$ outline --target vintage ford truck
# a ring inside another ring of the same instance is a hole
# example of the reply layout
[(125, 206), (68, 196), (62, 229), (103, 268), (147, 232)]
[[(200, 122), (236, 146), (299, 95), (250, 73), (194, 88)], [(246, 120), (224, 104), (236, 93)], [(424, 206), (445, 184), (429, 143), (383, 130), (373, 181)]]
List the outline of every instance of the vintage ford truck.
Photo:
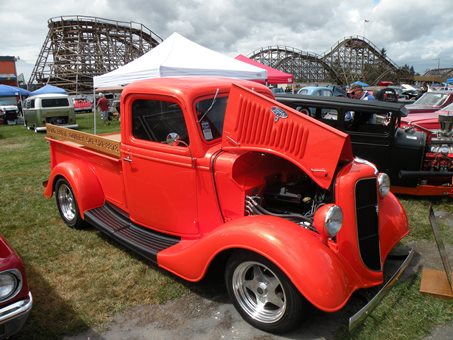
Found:
[[(324, 311), (333, 312), (343, 308), (355, 290), (384, 284), (383, 266), (390, 252), (409, 232), (406, 214), (400, 203), (389, 190), (388, 175), (378, 172), (373, 164), (354, 157), (348, 135), (275, 101), (269, 89), (259, 83), (231, 79), (186, 77), (154, 79), (132, 83), (123, 90), (121, 97), (121, 133), (98, 136), (51, 125), (46, 126), (51, 156), (51, 174), (45, 185), (45, 197), (50, 198), (54, 192), (61, 217), (69, 227), (78, 228), (88, 223), (159, 266), (189, 281), (200, 281), (209, 268), (224, 271), (227, 290), (237, 310), (247, 322), (265, 331), (284, 332), (298, 325), (309, 303)], [(350, 328), (358, 324), (376, 305), (407, 266), (413, 254), (413, 248), (390, 280), (372, 300), (350, 319)]]

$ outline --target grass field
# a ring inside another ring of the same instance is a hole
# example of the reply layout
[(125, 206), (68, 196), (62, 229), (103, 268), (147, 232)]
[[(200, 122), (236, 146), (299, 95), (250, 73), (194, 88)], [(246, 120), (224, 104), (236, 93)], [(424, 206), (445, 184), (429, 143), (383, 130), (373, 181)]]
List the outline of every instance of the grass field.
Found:
[[(188, 287), (172, 276), (147, 263), (105, 237), (94, 229), (75, 230), (65, 227), (60, 217), (54, 200), (45, 200), (42, 183), (49, 176), (49, 151), (44, 134), (37, 134), (20, 126), (0, 126), (0, 231), (20, 254), (25, 262), (29, 282), (35, 301), (31, 315), (18, 339), (56, 339), (81, 332), (92, 326), (101, 326), (110, 320), (114, 314), (136, 305), (164, 302), (181, 296), (189, 291)], [(351, 337), (359, 339), (413, 339), (422, 338), (435, 326), (453, 320), (453, 303), (419, 294), (419, 276), (396, 285), (389, 295), (366, 321)], [(429, 200), (404, 197), (400, 198), (407, 211), (412, 230), (408, 240), (433, 239), (427, 219)], [(92, 132), (92, 114), (81, 114), (76, 116), (81, 131)], [(434, 201), (436, 210), (453, 213), (452, 200), (440, 199)], [(119, 131), (119, 123), (115, 121), (109, 126), (105, 126), (98, 120), (98, 132)], [(453, 232), (445, 226), (446, 241), (453, 244)], [(345, 333), (339, 332), (338, 337), (343, 338)]]

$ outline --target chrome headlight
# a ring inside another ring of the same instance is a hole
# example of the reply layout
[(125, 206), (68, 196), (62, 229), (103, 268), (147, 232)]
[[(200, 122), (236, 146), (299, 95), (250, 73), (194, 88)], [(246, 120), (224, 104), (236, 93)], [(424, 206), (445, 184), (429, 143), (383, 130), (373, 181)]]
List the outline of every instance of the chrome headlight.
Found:
[(342, 211), (340, 207), (336, 205), (332, 205), (328, 210), (325, 217), (325, 227), (328, 233), (331, 238), (335, 237), (340, 230), (342, 226), (343, 219), (343, 215)]
[(389, 176), (385, 173), (379, 173), (377, 178), (378, 182), (379, 190), (380, 197), (383, 198), (390, 192), (390, 188), (391, 184), (390, 185), (390, 180)]
[(342, 211), (340, 207), (334, 204), (325, 204), (318, 208), (315, 213), (313, 222), (316, 229), (320, 235), (323, 242), (327, 242), (328, 238), (334, 238), (340, 230), (342, 225), (343, 219), (343, 215)]
[(21, 276), (20, 272), (16, 270), (11, 271), (7, 271), (0, 273), (0, 301), (3, 301), (13, 296), (19, 290), (21, 279), (20, 281)]

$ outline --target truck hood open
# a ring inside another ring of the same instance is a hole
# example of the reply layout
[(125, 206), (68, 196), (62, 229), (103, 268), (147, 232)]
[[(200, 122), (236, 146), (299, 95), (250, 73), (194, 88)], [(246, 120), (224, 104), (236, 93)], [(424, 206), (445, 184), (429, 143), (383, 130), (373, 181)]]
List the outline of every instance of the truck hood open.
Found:
[(351, 143), (348, 135), (282, 104), (234, 83), (229, 96), (225, 117), (222, 141), (222, 149), (232, 151), (247, 150), (275, 154), (292, 162), (299, 167), (319, 185), (325, 189), (330, 188), (339, 160), (348, 161), (353, 159)]

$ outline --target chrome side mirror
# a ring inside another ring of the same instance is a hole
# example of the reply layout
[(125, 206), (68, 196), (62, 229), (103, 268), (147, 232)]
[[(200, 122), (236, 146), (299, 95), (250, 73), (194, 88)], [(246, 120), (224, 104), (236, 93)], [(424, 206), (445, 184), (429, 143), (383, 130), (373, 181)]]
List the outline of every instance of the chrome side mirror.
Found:
[(178, 146), (182, 145), (186, 147), (189, 147), (188, 143), (187, 143), (183, 140), (181, 140), (181, 138), (179, 134), (174, 132), (172, 132), (167, 135), (165, 143), (172, 146)]
[(179, 134), (174, 132), (172, 132), (168, 134), (166, 138), (166, 142), (168, 145), (177, 146), (179, 145), (181, 139)]

